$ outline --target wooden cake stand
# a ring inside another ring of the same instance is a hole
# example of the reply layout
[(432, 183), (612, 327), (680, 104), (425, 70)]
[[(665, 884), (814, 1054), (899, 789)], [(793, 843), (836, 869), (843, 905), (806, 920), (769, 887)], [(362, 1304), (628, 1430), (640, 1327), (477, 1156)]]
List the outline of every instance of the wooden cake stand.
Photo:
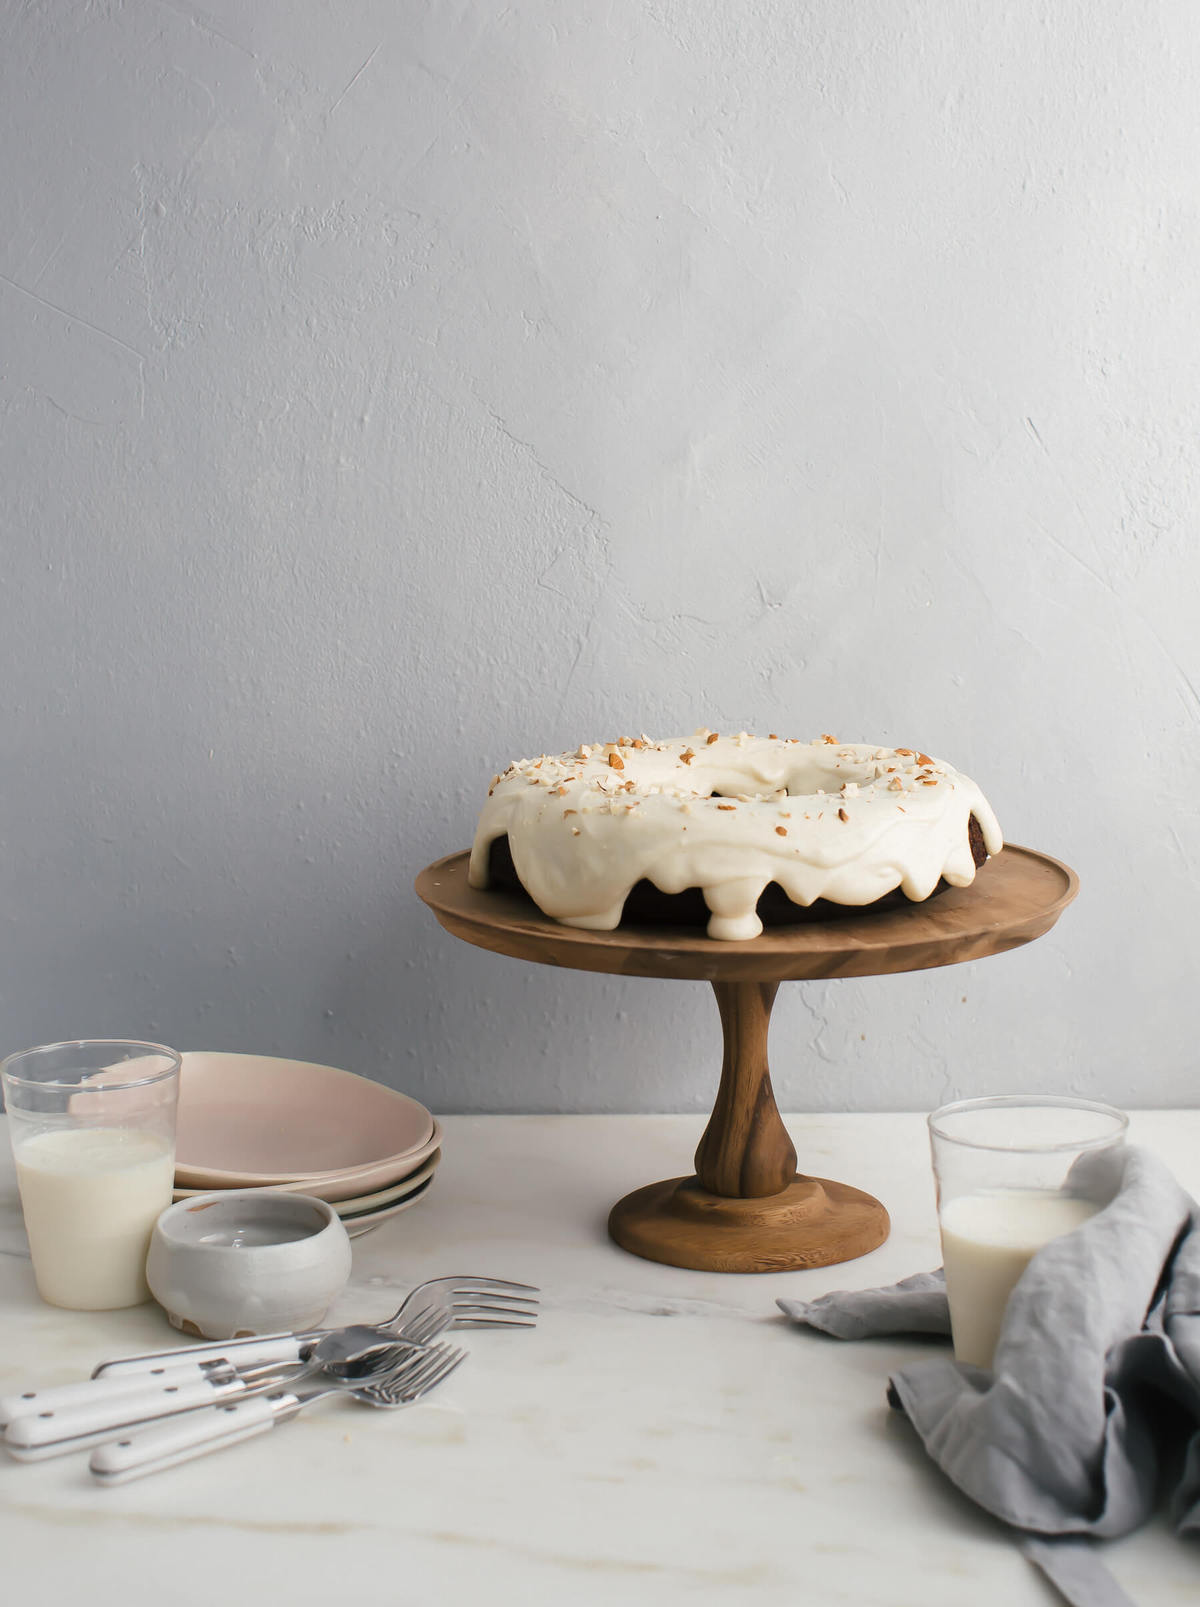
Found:
[(1046, 933), (1079, 889), (1073, 870), (1037, 851), (1009, 845), (979, 871), (971, 887), (945, 890), (929, 901), (821, 922), (776, 927), (747, 942), (715, 942), (693, 927), (633, 927), (598, 933), (564, 926), (545, 916), (519, 891), (470, 889), (465, 851), (443, 858), (419, 873), (415, 890), (450, 933), (474, 945), (519, 959), (594, 972), (710, 981), (716, 995), (724, 1036), (724, 1059), (715, 1106), (695, 1156), (696, 1175), (649, 1184), (620, 1200), (610, 1212), (609, 1233), (620, 1246), (645, 1258), (683, 1267), (728, 1272), (784, 1271), (837, 1263), (868, 1253), (888, 1237), (888, 1213), (874, 1197), (846, 1184), (796, 1173), (796, 1154), (775, 1103), (768, 1069), (767, 1038), (771, 1010), (779, 982), (906, 972), (974, 960), (1022, 945)]

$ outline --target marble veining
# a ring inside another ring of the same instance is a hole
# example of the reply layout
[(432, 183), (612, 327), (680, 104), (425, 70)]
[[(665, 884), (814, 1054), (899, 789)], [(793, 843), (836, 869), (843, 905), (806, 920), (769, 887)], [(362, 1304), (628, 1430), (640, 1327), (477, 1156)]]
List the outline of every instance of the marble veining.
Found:
[[(777, 1276), (718, 1276), (659, 1266), (622, 1254), (603, 1235), (606, 1206), (633, 1185), (682, 1171), (703, 1125), (697, 1117), (450, 1117), (443, 1164), (428, 1202), (354, 1243), (355, 1268), (335, 1318), (384, 1317), (415, 1281), (454, 1271), (490, 1272), (540, 1284), (546, 1305), (535, 1332), (463, 1334), (472, 1358), (431, 1400), (403, 1414), (372, 1413), (345, 1401), (330, 1403), (261, 1439), (144, 1482), (104, 1491), (91, 1483), (80, 1459), (21, 1465), (0, 1456), (0, 1551), (5, 1589), (15, 1599), (61, 1602), (84, 1594), (99, 1607), (123, 1607), (131, 1595), (130, 1544), (136, 1545), (137, 1578), (159, 1581), (175, 1607), (257, 1607), (280, 1600), (302, 1607), (359, 1597), (395, 1604), (482, 1601), (496, 1607), (716, 1604), (792, 1607), (799, 1600), (856, 1607), (961, 1607), (968, 1581), (972, 1607), (1046, 1607), (1050, 1595), (1005, 1532), (939, 1476), (883, 1395), (888, 1372), (928, 1351), (928, 1340), (842, 1345), (795, 1329), (775, 1311), (774, 1298), (891, 1281), (938, 1260), (922, 1118), (915, 1115), (789, 1117), (800, 1160), (821, 1151), (819, 1170), (875, 1190), (893, 1213), (893, 1237), (874, 1254), (840, 1267)], [(100, 1358), (172, 1343), (175, 1336), (154, 1306), (107, 1314), (60, 1313), (38, 1302), (19, 1249), (10, 1158), (0, 1132), (1, 1388), (82, 1378)], [(1196, 1554), (1157, 1524), (1104, 1550), (1111, 1570), (1139, 1607), (1167, 1607), (1196, 1595)], [(1193, 1193), (1200, 1187), (1200, 1112), (1150, 1112), (1134, 1117), (1134, 1136), (1155, 1146)]]

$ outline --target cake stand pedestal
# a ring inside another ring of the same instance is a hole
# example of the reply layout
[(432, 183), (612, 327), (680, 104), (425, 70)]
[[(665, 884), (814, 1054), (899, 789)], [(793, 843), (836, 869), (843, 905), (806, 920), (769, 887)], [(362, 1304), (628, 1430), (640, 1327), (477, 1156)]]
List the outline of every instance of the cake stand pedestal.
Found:
[(467, 880), (467, 852), (453, 854), (427, 867), (417, 878), (416, 891), (447, 931), (477, 946), (526, 961), (603, 973), (709, 981), (716, 995), (724, 1037), (724, 1058), (715, 1107), (695, 1155), (695, 1175), (649, 1184), (616, 1202), (609, 1219), (609, 1233), (621, 1247), (648, 1259), (682, 1267), (729, 1272), (774, 1272), (826, 1265), (859, 1257), (883, 1242), (890, 1228), (886, 1210), (874, 1197), (846, 1184), (796, 1173), (796, 1154), (773, 1097), (767, 1058), (769, 1017), (779, 982), (906, 972), (974, 960), (1020, 946), (1046, 933), (1079, 889), (1075, 872), (1047, 855), (1009, 844), (979, 871), (971, 887), (946, 890), (924, 903), (767, 930), (747, 943), (715, 942), (693, 929), (661, 926), (591, 932), (564, 926), (543, 915), (520, 891), (471, 889)]

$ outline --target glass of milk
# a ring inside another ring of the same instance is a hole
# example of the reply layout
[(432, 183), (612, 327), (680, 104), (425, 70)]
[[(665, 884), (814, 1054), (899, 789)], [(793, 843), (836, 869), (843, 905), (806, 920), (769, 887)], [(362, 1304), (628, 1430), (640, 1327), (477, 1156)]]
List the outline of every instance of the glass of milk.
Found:
[(1066, 1096), (1004, 1096), (968, 1100), (944, 1106), (928, 1118), (955, 1360), (990, 1369), (1008, 1300), (1028, 1262), (1043, 1245), (1081, 1225), (1111, 1200), (1119, 1180), (1119, 1153), (1129, 1119), (1111, 1106)]
[(7, 1057), (0, 1070), (22, 1206), (38, 1292), (49, 1304), (79, 1310), (111, 1309), (137, 1304), (150, 1298), (144, 1274), (153, 1223), (172, 1200), (180, 1055), (162, 1045), (122, 1040), (85, 1040), (38, 1047)]

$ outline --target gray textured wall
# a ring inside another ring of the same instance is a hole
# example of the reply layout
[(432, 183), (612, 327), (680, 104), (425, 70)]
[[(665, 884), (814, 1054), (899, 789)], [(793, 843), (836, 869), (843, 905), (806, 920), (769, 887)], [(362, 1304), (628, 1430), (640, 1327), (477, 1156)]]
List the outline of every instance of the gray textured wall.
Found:
[(950, 972), (783, 989), (772, 1045), (776, 1082), (789, 1107), (922, 1107), (955, 1092), (1065, 1086), (1142, 1104), (1192, 1101), (1200, 652), (1196, 605), (1199, 47), (1191, 8), (1164, 4), (645, 3), (160, 0), (90, 4), (0, 5), (0, 458), (3, 534), (0, 1034), (5, 1048), (75, 1034), (119, 1034), (333, 1061), (406, 1087), (441, 1110), (698, 1108), (714, 1086), (715, 1010), (703, 987), (548, 972), (470, 950), (444, 935), (410, 893), (418, 868), (468, 841), (487, 776), (511, 757), (644, 728), (663, 736), (707, 725), (915, 744), (959, 764), (986, 786), (1010, 837), (1060, 853), (1080, 869), (1086, 893), (1052, 936), (1024, 951)]

